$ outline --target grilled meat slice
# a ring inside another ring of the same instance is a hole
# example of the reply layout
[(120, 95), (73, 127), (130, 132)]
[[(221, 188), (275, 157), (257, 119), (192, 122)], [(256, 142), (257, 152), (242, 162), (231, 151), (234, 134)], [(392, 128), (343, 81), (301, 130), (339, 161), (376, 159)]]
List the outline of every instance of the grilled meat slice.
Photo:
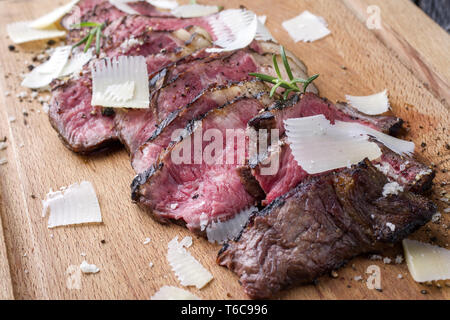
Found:
[[(190, 121), (198, 119), (208, 112), (223, 105), (239, 96), (245, 96), (250, 97), (261, 91), (266, 91), (267, 87), (264, 83), (257, 81), (243, 82), (228, 85), (220, 86), (205, 90), (192, 101), (182, 108), (177, 109), (168, 115), (164, 120), (159, 123), (148, 141), (141, 145), (132, 156), (132, 166), (136, 172), (142, 172), (149, 168), (149, 164), (155, 163), (159, 155), (170, 143), (173, 139), (173, 135), (177, 130), (185, 128)], [(133, 127), (133, 125), (127, 125), (127, 127)]]
[(106, 147), (118, 141), (114, 125), (114, 112), (111, 108), (106, 112), (100, 107), (91, 106), (91, 91), (92, 83), (90, 77), (83, 76), (76, 80), (69, 80), (61, 84), (57, 85), (53, 88), (48, 115), (51, 124), (58, 133), (65, 145), (72, 151), (82, 154), (86, 154)]
[[(126, 13), (118, 9), (107, 0), (82, 0), (77, 3), (73, 10), (62, 18), (61, 23), (62, 27), (68, 30), (67, 41), (70, 43), (76, 42), (86, 35), (87, 30), (81, 29), (71, 29), (71, 25), (88, 21), (90, 22), (105, 23), (109, 24), (126, 15)], [(156, 17), (174, 17), (168, 12), (160, 11), (156, 8), (146, 1), (137, 1), (128, 3), (129, 6), (135, 10), (141, 15)]]
[[(91, 105), (92, 91), (92, 81), (89, 66), (85, 65), (81, 76), (77, 75), (65, 80), (57, 80), (53, 82), (52, 97), (50, 104), (49, 115), (50, 121), (68, 148), (77, 153), (86, 154), (100, 149), (118, 141), (119, 138), (117, 134), (115, 117), (123, 117), (123, 109), (107, 109), (106, 115), (104, 108)], [(210, 42), (192, 28), (187, 30), (183, 29), (172, 32), (156, 32), (144, 33), (140, 38), (135, 38), (131, 45), (124, 46), (108, 51), (108, 55), (112, 57), (120, 54), (133, 55), (145, 55), (149, 75), (165, 66), (190, 54), (202, 47), (208, 46)], [(130, 110), (129, 116), (137, 114), (141, 122), (145, 121), (146, 117), (152, 117), (152, 112)], [(167, 52), (161, 53), (161, 46), (167, 46)], [(147, 135), (139, 144), (145, 142)]]
[[(172, 143), (160, 156), (157, 163), (148, 170), (138, 175), (132, 183), (132, 196), (133, 200), (151, 209), (154, 216), (160, 220), (165, 220), (169, 219), (183, 221), (190, 230), (197, 232), (202, 232), (208, 224), (215, 220), (225, 220), (231, 218), (240, 211), (253, 205), (262, 193), (252, 194), (247, 192), (236, 170), (239, 164), (244, 163), (246, 155), (246, 140), (244, 132), (248, 121), (262, 109), (267, 107), (273, 101), (268, 96), (268, 92), (264, 91), (253, 97), (239, 97), (221, 107), (208, 112), (201, 120), (191, 122), (176, 142)], [(237, 143), (226, 143), (233, 133), (237, 136)]]
[(140, 15), (126, 15), (113, 21), (104, 29), (103, 33), (107, 38), (105, 42), (109, 44), (120, 43), (125, 39), (127, 39), (133, 36), (137, 36), (146, 31), (173, 31), (190, 27), (191, 26), (196, 26), (206, 30), (206, 34), (213, 35), (212, 30), (206, 18), (197, 18), (185, 19), (161, 17), (151, 17)]
[(430, 220), (436, 209), (434, 204), (426, 198), (407, 191), (394, 195), (382, 196), (383, 187), (389, 180), (367, 160), (352, 168), (308, 178), (294, 189), (274, 201), (267, 207), (253, 217), (237, 239), (226, 244), (219, 253), (217, 260), (219, 264), (228, 268), (237, 274), (246, 293), (253, 299), (269, 298), (283, 289), (311, 282), (322, 275), (340, 267), (350, 259), (361, 254), (378, 250), (386, 244), (399, 241)]
[[(293, 97), (289, 102), (277, 102), (266, 111), (251, 120), (250, 125), (256, 129), (280, 129), (280, 135), (284, 136), (284, 128), (283, 121), (290, 118), (297, 118), (323, 114), (332, 122), (337, 120), (350, 122), (355, 121), (386, 133), (390, 133), (398, 131), (403, 121), (398, 118), (390, 116), (368, 116), (358, 112), (350, 106), (343, 104), (337, 105), (310, 93), (305, 95)], [(282, 139), (279, 149), (251, 161), (252, 172), (266, 194), (266, 198), (263, 202), (264, 206), (287, 192), (307, 177), (308, 173), (299, 167), (292, 155), (286, 139)], [(383, 147), (383, 157), (375, 162), (378, 167), (390, 174), (391, 179), (406, 187), (424, 191), (430, 187), (435, 174), (423, 164), (413, 158), (401, 157)], [(278, 163), (279, 169), (269, 175), (261, 171), (274, 163)], [(266, 157), (273, 160), (264, 165), (260, 162)]]
[(250, 121), (248, 124), (257, 130), (262, 129), (279, 129), (281, 137), (284, 133), (284, 120), (292, 118), (298, 118), (312, 116), (322, 114), (333, 123), (335, 120), (346, 121), (355, 121), (368, 126), (385, 133), (396, 132), (402, 126), (403, 122), (400, 118), (389, 116), (369, 116), (359, 112), (355, 109), (348, 105), (343, 103), (333, 104), (325, 98), (321, 98), (314, 94), (310, 93), (303, 95), (296, 95), (286, 101), (276, 101), (273, 105)]
[[(266, 205), (270, 203), (278, 197), (286, 193), (310, 175), (298, 165), (292, 154), (291, 149), (285, 138), (281, 138), (278, 149), (269, 152), (267, 157), (272, 161), (265, 162), (261, 159), (252, 165), (250, 169), (252, 174), (267, 195), (261, 204)], [(399, 185), (412, 192), (423, 194), (427, 193), (430, 189), (435, 175), (434, 171), (430, 169), (413, 157), (400, 156), (380, 144), (382, 151), (382, 155), (379, 159), (372, 161), (373, 165), (382, 172), (388, 176), (390, 180), (398, 183)], [(269, 166), (277, 163), (277, 170), (272, 174), (267, 174)]]
[[(271, 60), (277, 49), (271, 42), (254, 42), (249, 48), (220, 54), (208, 55), (202, 59), (191, 59), (182, 63), (177, 63), (161, 71), (151, 82), (153, 86), (151, 101), (151, 107), (155, 112), (155, 124), (151, 126), (151, 122), (146, 122), (144, 126), (128, 123), (124, 125), (118, 125), (124, 130), (119, 130), (123, 142), (131, 152), (133, 160), (133, 167), (138, 173), (149, 168), (157, 158), (156, 149), (165, 148), (170, 141), (167, 136), (161, 140), (152, 133), (156, 126), (160, 128), (175, 120), (179, 123), (186, 124), (186, 117), (192, 116), (189, 120), (201, 114), (196, 108), (205, 108), (204, 104), (190, 104), (198, 99), (202, 93), (207, 91), (211, 88), (226, 86), (227, 83), (245, 81), (251, 79), (248, 72), (259, 72), (275, 75)], [(293, 73), (297, 78), (307, 78), (306, 67), (297, 59), (289, 56), (290, 63)], [(144, 128), (138, 131), (152, 134), (146, 137), (151, 139), (144, 145), (140, 146), (145, 140), (135, 138), (136, 134), (132, 133), (138, 128)], [(191, 114), (180, 113), (185, 118), (175, 119), (173, 114), (186, 107), (190, 107)], [(310, 90), (317, 91), (315, 87), (311, 85)], [(135, 155), (134, 150), (139, 147)], [(169, 117), (170, 121), (164, 120)]]

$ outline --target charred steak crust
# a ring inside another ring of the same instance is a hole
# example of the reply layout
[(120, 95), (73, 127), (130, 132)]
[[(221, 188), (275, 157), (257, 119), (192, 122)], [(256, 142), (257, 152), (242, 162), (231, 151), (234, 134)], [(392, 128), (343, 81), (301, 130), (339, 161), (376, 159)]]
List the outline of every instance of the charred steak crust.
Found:
[(246, 191), (256, 199), (254, 200), (260, 201), (264, 199), (265, 197), (265, 193), (261, 187), (259, 183), (252, 174), (251, 169), (247, 167), (240, 167), (236, 169), (238, 172), (239, 177), (240, 175), (241, 182), (244, 186)]
[[(382, 197), (382, 190), (388, 179), (367, 160), (356, 166), (336, 172), (308, 178), (294, 189), (274, 201), (264, 209), (252, 217), (239, 237), (225, 245), (219, 253), (217, 260), (219, 264), (228, 268), (237, 274), (246, 293), (253, 299), (269, 298), (282, 289), (311, 282), (330, 271), (338, 268), (356, 255), (379, 250), (387, 243), (393, 243), (399, 241), (430, 220), (436, 209), (435, 205), (428, 199), (408, 191), (386, 197)], [(388, 223), (395, 225), (395, 231), (388, 228)]]

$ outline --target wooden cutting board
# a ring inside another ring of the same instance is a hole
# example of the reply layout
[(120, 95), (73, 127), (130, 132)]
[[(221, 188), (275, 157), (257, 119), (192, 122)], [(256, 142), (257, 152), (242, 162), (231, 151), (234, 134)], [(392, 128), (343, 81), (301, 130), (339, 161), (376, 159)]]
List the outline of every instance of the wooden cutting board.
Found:
[[(27, 98), (20, 102), (16, 95), (25, 89), (20, 87), (20, 74), (26, 72), (33, 56), (45, 49), (45, 41), (15, 46), (17, 52), (9, 52), (8, 47), (11, 42), (6, 35), (6, 23), (35, 18), (62, 3), (54, 0), (0, 0), (0, 87), (0, 137), (7, 137), (7, 149), (0, 152), (0, 158), (6, 157), (8, 163), (0, 166), (0, 299), (147, 299), (163, 285), (180, 286), (166, 260), (167, 244), (173, 237), (191, 235), (186, 229), (173, 225), (164, 226), (153, 221), (148, 214), (131, 203), (129, 185), (134, 175), (126, 151), (118, 150), (90, 157), (78, 156), (65, 148), (50, 125), (41, 105), (35, 100)], [(437, 177), (433, 195), (435, 199), (449, 198), (440, 193), (450, 190), (443, 183), (450, 180), (445, 170), (450, 170), (449, 129), (450, 37), (433, 22), (407, 0), (229, 0), (225, 1), (200, 1), (221, 4), (230, 9), (243, 5), (261, 15), (267, 15), (267, 26), (276, 38), (305, 62), (311, 73), (320, 73), (316, 83), (322, 94), (333, 101), (344, 99), (345, 94), (364, 95), (388, 89), (394, 113), (406, 120), (410, 132), (406, 138), (415, 141), (420, 158), (436, 165)], [(429, 287), (414, 283), (405, 264), (387, 264), (362, 257), (350, 262), (348, 266), (338, 271), (338, 279), (324, 275), (317, 284), (286, 291), (275, 297), (285, 299), (450, 299), (450, 288)], [(47, 229), (47, 219), (41, 217), (41, 201), (48, 192), (83, 180), (92, 181), (99, 198), (104, 224)], [(203, 299), (246, 299), (235, 275), (214, 263), (219, 247), (196, 237), (190, 251), (214, 276), (214, 280), (202, 290), (188, 289)], [(324, 16), (333, 35), (313, 43), (294, 43), (281, 26), (282, 21), (297, 15), (305, 10)], [(450, 218), (443, 211), (449, 204), (436, 200), (443, 217), (440, 224), (431, 223), (413, 236), (448, 248)], [(368, 289), (364, 281), (354, 281), (357, 276), (367, 280), (366, 268), (375, 264), (381, 268), (382, 292)], [(376, 4), (380, 10), (382, 30), (370, 30), (366, 27), (367, 7)], [(101, 270), (98, 274), (80, 276), (71, 269), (83, 260), (81, 253), (85, 253), (87, 262), (96, 264)], [(396, 247), (384, 255), (394, 259), (401, 249)], [(148, 245), (142, 244), (146, 237), (152, 238)]]

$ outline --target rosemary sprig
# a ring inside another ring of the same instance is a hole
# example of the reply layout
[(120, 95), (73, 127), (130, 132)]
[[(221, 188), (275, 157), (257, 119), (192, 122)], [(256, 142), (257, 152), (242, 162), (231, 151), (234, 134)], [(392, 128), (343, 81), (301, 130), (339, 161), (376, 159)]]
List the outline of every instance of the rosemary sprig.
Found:
[(71, 25), (71, 28), (87, 28), (85, 27), (91, 28), (87, 35), (82, 39), (71, 47), (75, 48), (79, 46), (84, 43), (85, 43), (84, 52), (87, 52), (91, 45), (94, 39), (95, 36), (96, 40), (96, 53), (99, 54), (100, 52), (100, 41), (102, 36), (102, 31), (105, 26), (105, 23), (99, 24), (101, 23), (91, 22), (81, 22), (83, 23)]
[[(257, 73), (249, 73), (250, 76), (254, 76), (258, 78), (263, 81), (271, 83), (274, 85), (270, 93), (271, 98), (279, 87), (284, 88), (283, 98), (286, 100), (288, 96), (291, 92), (301, 92), (305, 93), (308, 87), (313, 81), (319, 77), (318, 73), (307, 79), (294, 78), (283, 46), (280, 47), (280, 52), (284, 67), (289, 78), (289, 80), (283, 80), (278, 64), (276, 55), (273, 56), (273, 64), (278, 78), (268, 75)], [(301, 90), (298, 86), (298, 82), (303, 84), (303, 88)]]

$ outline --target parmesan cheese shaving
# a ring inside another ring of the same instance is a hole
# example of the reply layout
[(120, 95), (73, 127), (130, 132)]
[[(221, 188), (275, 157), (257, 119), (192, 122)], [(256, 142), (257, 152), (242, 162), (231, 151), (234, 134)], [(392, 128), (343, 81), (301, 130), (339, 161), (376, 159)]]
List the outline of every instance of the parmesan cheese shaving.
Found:
[(450, 279), (450, 250), (429, 244), (413, 240), (406, 239), (402, 241), (405, 254), (405, 258), (410, 272), (413, 278), (417, 282), (424, 282), (444, 280)]
[(83, 181), (79, 184), (74, 184), (66, 188), (61, 188), (61, 191), (52, 192), (52, 190), (48, 193), (46, 199), (42, 201), (43, 206), (42, 215), (44, 217), (50, 208), (50, 216), (48, 220), (48, 228), (71, 225), (89, 223), (98, 223), (102, 222), (101, 212), (95, 191), (91, 183), (87, 181)]
[(52, 26), (56, 23), (65, 15), (70, 12), (75, 5), (80, 1), (78, 0), (74, 0), (69, 3), (60, 7), (59, 7), (47, 14), (31, 22), (29, 25), (30, 28), (39, 29), (45, 29)]
[(108, 1), (118, 9), (128, 14), (139, 14), (139, 12), (138, 12), (130, 6), (127, 4), (130, 2), (136, 2), (132, 0), (110, 0)]
[(94, 264), (92, 264), (86, 263), (88, 262), (84, 260), (81, 264), (80, 266), (80, 270), (84, 273), (88, 274), (91, 273), (97, 273), (101, 270)]
[(283, 22), (282, 25), (284, 29), (288, 32), (292, 39), (296, 42), (302, 41), (305, 42), (312, 42), (320, 39), (325, 37), (331, 33), (327, 26), (326, 21), (321, 17), (316, 16), (308, 11), (304, 11), (303, 13), (292, 19)]
[(349, 166), (357, 163), (366, 158), (370, 160), (375, 160), (381, 156), (381, 151), (377, 144), (369, 140), (369, 137), (373, 137), (390, 149), (401, 155), (411, 155), (414, 151), (414, 143), (397, 139), (355, 122), (348, 122), (336, 121), (333, 126), (323, 115), (316, 115), (316, 116), (293, 119), (289, 119), (285, 121), (286, 130), (293, 156), (299, 165), (310, 174), (314, 174)]
[(267, 16), (265, 15), (260, 15), (262, 16), (258, 16), (258, 18), (259, 22), (263, 25), (265, 25), (267, 18)]
[(173, 0), (146, 0), (147, 2), (156, 7), (162, 9), (166, 9), (170, 10), (174, 9), (179, 6), (178, 5), (177, 1)]
[(47, 39), (63, 37), (66, 33), (66, 31), (58, 30), (55, 25), (49, 26), (49, 28), (40, 30), (29, 27), (30, 21), (21, 21), (23, 22), (18, 22), (7, 25), (7, 31), (8, 35), (13, 42), (17, 44), (38, 40), (42, 40)]
[(180, 242), (178, 242), (178, 237), (176, 237), (168, 243), (168, 248), (167, 259), (172, 269), (183, 286), (195, 286), (200, 289), (210, 282), (213, 278), (212, 274), (201, 265), (185, 248), (190, 246), (192, 243), (192, 237), (186, 237)]
[(208, 52), (218, 52), (231, 51), (243, 48), (247, 46), (252, 42), (256, 35), (258, 27), (258, 17), (252, 12), (247, 10), (237, 9), (229, 9), (231, 10), (226, 10), (210, 17), (208, 21), (216, 38), (215, 45), (222, 48), (209, 48), (205, 50)]
[(127, 82), (108, 86), (106, 90), (105, 91), (105, 95), (106, 99), (108, 99), (119, 102), (124, 102), (129, 101), (133, 98), (135, 89), (135, 82), (133, 81), (129, 81)]
[(259, 16), (258, 19), (258, 23), (255, 38), (255, 40), (262, 41), (270, 41), (277, 42), (270, 32), (266, 27), (264, 24), (265, 24), (266, 16)]
[(149, 108), (149, 91), (147, 65), (143, 56), (121, 56), (117, 58), (107, 59), (99, 61), (91, 68), (93, 81), (93, 91), (91, 104), (94, 106), (100, 105), (105, 107), (134, 108)]
[(354, 96), (346, 95), (346, 99), (349, 104), (358, 110), (368, 115), (376, 115), (384, 113), (389, 110), (390, 106), (389, 101), (387, 94), (387, 90), (383, 90), (385, 91), (372, 95), (368, 96)]
[(172, 286), (164, 286), (150, 298), (152, 299), (150, 300), (201, 300), (200, 298), (183, 289)]
[(217, 6), (206, 5), (194, 4), (189, 4), (187, 5), (183, 5), (176, 8), (171, 11), (172, 15), (173, 15), (180, 18), (187, 18), (200, 17), (210, 15), (219, 12), (219, 7)]
[(66, 64), (60, 74), (59, 77), (69, 76), (70, 75), (80, 72), (85, 64), (89, 62), (93, 57), (93, 49), (89, 49), (86, 53), (81, 51), (73, 55)]
[(213, 222), (207, 226), (206, 230), (208, 241), (214, 243), (214, 242), (221, 243), (231, 240), (238, 236), (252, 214), (253, 213), (259, 210), (255, 207), (251, 207), (250, 209), (244, 210), (236, 215), (231, 219), (223, 222), (219, 221), (217, 222)]
[(67, 62), (71, 51), (71, 46), (65, 46), (61, 47), (57, 47), (48, 61), (39, 66), (35, 68), (28, 74), (25, 77), (21, 84), (22, 86), (34, 89), (41, 88), (45, 87), (50, 84), (53, 79), (59, 77)]

